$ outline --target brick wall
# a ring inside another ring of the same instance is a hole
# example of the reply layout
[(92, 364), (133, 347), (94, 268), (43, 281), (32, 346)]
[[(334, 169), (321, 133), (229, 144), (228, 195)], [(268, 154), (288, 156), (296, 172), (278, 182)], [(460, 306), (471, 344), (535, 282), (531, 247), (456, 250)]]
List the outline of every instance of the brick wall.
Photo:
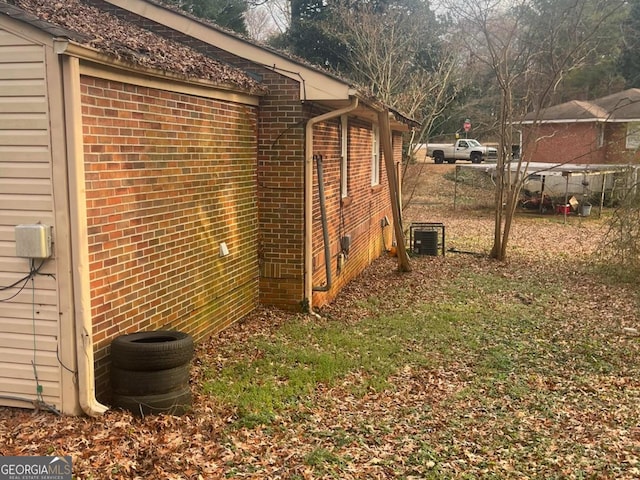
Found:
[[(391, 227), (381, 227), (381, 220), (385, 216), (392, 220), (387, 177), (383, 157), (380, 153), (380, 185), (371, 187), (371, 161), (372, 127), (370, 123), (350, 116), (348, 123), (349, 138), (348, 145), (348, 196), (342, 200), (340, 193), (340, 137), (338, 120), (318, 125), (314, 131), (314, 154), (323, 155), (323, 172), (330, 246), (330, 262), (333, 288), (327, 292), (315, 292), (313, 298), (314, 307), (320, 307), (333, 299), (344, 285), (354, 278), (384, 252), (391, 242)], [(324, 246), (316, 174), (314, 174), (313, 255), (313, 286), (326, 286)], [(396, 135), (393, 140), (394, 156), (399, 162), (402, 152), (402, 136)], [(344, 236), (351, 236), (351, 243), (348, 254), (342, 251), (340, 239)], [(338, 255), (346, 254), (342, 268), (338, 268)]]
[[(599, 133), (595, 123), (573, 123), (569, 124), (542, 124), (534, 130), (529, 126), (523, 128), (523, 144), (525, 148), (526, 159), (536, 162), (563, 163), (583, 164), (594, 163), (605, 163), (605, 150), (604, 145), (598, 145), (598, 137)], [(538, 140), (537, 142), (529, 139), (532, 132)]]
[(605, 144), (607, 163), (614, 164), (636, 164), (640, 163), (640, 151), (638, 150), (627, 149), (626, 145), (627, 127), (627, 123), (612, 123), (606, 125), (606, 144)]
[(258, 198), (259, 224), (260, 303), (277, 306), (294, 311), (300, 310), (304, 296), (304, 147), (305, 123), (310, 111), (300, 100), (300, 83), (274, 71), (216, 47), (145, 19), (139, 21), (149, 28), (168, 38), (184, 43), (206, 54), (256, 75), (269, 90), (268, 95), (262, 97), (258, 114)]
[[(99, 396), (107, 392), (108, 346), (115, 336), (130, 332), (167, 328), (188, 331), (197, 340), (232, 323), (254, 309), (258, 301), (257, 203), (256, 168), (257, 146), (257, 109), (253, 107), (82, 76), (82, 91), (92, 309), (96, 362), (96, 380)], [(231, 255), (219, 258), (219, 242), (226, 242)]]
[[(186, 44), (203, 53), (256, 75), (269, 90), (268, 95), (262, 97), (258, 115), (258, 194), (260, 290), (259, 298), (261, 303), (299, 311), (304, 299), (304, 145), (305, 124), (309, 118), (324, 112), (300, 97), (300, 83), (272, 69), (245, 59), (172, 29), (105, 3), (101, 0), (92, 0), (107, 9), (165, 37)], [(334, 121), (316, 127), (314, 137), (315, 151), (325, 158), (325, 187), (327, 191), (334, 287), (331, 292), (314, 295), (314, 303), (322, 304), (334, 297), (339, 288), (363, 270), (384, 248), (380, 219), (386, 215), (391, 219), (387, 181), (382, 162), (380, 187), (370, 188), (371, 124), (360, 121), (350, 122), (350, 134), (355, 138), (349, 143), (350, 167), (349, 180), (350, 196), (345, 203), (340, 201), (339, 184), (339, 162), (340, 150), (338, 123)], [(324, 258), (317, 192), (317, 180), (314, 166), (313, 265), (314, 285), (324, 283)], [(351, 234), (353, 244), (343, 271), (336, 273), (339, 238), (344, 234)], [(401, 160), (401, 136), (394, 138), (394, 150), (397, 161)], [(385, 230), (388, 245), (391, 239), (389, 226)]]
[(269, 94), (261, 99), (259, 118), (258, 195), (259, 201), (260, 253), (260, 301), (264, 304), (275, 305), (292, 310), (299, 310), (304, 296), (304, 145), (305, 125), (303, 107), (299, 99), (299, 84), (274, 72), (262, 71), (263, 82), (269, 87)]
[[(540, 141), (530, 144), (528, 151), (530, 160), (538, 162), (588, 164), (623, 164), (640, 162), (640, 152), (626, 149), (626, 137), (627, 127), (625, 123), (608, 123), (601, 127), (589, 122), (590, 123), (556, 124), (542, 124), (535, 131), (535, 137)], [(523, 129), (525, 145), (533, 131), (529, 126)], [(600, 144), (598, 138), (601, 134), (599, 128), (604, 128)]]

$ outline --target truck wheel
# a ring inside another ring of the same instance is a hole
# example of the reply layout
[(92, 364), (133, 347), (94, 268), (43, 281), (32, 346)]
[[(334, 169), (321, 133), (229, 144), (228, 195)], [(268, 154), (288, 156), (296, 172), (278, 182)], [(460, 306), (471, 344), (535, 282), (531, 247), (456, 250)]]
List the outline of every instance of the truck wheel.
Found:
[(441, 152), (434, 152), (434, 162), (437, 164), (443, 164), (444, 162), (444, 154)]
[(477, 164), (481, 163), (482, 159), (481, 155), (475, 152), (473, 153), (471, 153), (470, 158), (471, 162), (475, 164)]

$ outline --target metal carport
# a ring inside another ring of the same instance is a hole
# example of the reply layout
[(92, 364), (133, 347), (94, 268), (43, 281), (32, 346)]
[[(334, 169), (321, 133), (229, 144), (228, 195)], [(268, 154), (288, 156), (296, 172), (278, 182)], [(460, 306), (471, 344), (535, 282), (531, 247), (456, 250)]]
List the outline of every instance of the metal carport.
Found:
[[(542, 188), (540, 195), (544, 195), (544, 187), (547, 176), (562, 176), (565, 180), (565, 205), (569, 200), (569, 181), (571, 177), (580, 176), (584, 178), (592, 176), (603, 176), (598, 214), (601, 215), (605, 196), (607, 175), (626, 172), (632, 179), (631, 185), (636, 185), (639, 165), (615, 165), (597, 164), (585, 165), (565, 163), (548, 163), (536, 162), (522, 163), (514, 161), (505, 166), (511, 170), (512, 175), (518, 174), (520, 178), (536, 175), (542, 177)], [(454, 201), (454, 210), (456, 205), (458, 173), (460, 169), (470, 169), (483, 171), (495, 178), (497, 164), (470, 164), (466, 165), (456, 165), (455, 176)]]

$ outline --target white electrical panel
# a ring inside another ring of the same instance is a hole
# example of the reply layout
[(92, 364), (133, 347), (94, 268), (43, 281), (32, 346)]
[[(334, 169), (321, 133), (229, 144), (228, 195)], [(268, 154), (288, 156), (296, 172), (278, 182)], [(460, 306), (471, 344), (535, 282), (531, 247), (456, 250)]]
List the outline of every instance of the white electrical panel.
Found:
[(49, 258), (52, 254), (52, 235), (50, 226), (42, 224), (27, 224), (23, 225), (17, 225), (15, 228), (16, 256), (28, 258)]

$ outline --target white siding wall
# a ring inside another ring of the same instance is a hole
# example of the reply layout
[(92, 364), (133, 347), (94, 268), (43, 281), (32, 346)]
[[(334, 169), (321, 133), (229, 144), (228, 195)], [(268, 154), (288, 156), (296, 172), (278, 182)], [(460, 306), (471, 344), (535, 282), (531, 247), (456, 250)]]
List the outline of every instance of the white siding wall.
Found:
[[(15, 225), (41, 222), (54, 227), (50, 132), (45, 73), (45, 48), (28, 41), (0, 28), (0, 288), (8, 286), (28, 275), (30, 264), (28, 259), (15, 257)], [(60, 379), (61, 373), (57, 353), (59, 330), (59, 314), (56, 280), (50, 276), (39, 275), (32, 281), (22, 282), (18, 287), (0, 291), (0, 405), (29, 406), (25, 402), (15, 399), (37, 399), (36, 372), (42, 389), (42, 397), (45, 402), (60, 407), (61, 399)], [(55, 274), (55, 260), (48, 259), (40, 273)]]

